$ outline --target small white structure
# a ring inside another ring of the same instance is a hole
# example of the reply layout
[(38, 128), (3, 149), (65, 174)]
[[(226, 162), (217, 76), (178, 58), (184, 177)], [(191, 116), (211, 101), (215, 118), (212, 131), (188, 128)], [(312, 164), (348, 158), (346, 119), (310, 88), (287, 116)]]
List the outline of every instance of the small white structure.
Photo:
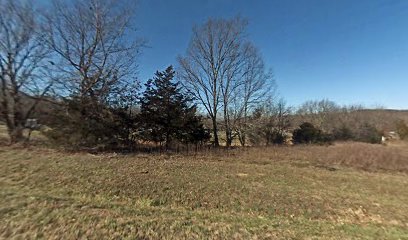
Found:
[(386, 143), (386, 139), (387, 140), (385, 136), (382, 136), (381, 143), (384, 144)]
[(39, 129), (41, 125), (39, 123), (38, 125), (37, 119), (27, 119), (25, 124), (25, 128), (32, 130), (37, 130)]
[(385, 136), (382, 136), (381, 142), (384, 144), (385, 144), (390, 141), (399, 140), (400, 140), (400, 138), (398, 134), (399, 133), (393, 132), (395, 131), (391, 131), (386, 133), (385, 132)]

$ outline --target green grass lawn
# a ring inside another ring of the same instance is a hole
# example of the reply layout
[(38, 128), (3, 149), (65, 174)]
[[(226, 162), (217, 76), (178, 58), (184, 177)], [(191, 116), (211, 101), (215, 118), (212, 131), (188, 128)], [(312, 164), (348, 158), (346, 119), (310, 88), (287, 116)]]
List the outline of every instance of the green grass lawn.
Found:
[(94, 155), (82, 153), (70, 154), (47, 149), (23, 149), (0, 146), (0, 238), (86, 239), (299, 239), (408, 239), (408, 176), (406, 172), (386, 170), (367, 171), (338, 164), (333, 169), (322, 166), (318, 155), (327, 156), (327, 151), (337, 151), (339, 146), (327, 147), (304, 147), (257, 149), (219, 153), (205, 153), (196, 156), (168, 155), (118, 155), (112, 154)]

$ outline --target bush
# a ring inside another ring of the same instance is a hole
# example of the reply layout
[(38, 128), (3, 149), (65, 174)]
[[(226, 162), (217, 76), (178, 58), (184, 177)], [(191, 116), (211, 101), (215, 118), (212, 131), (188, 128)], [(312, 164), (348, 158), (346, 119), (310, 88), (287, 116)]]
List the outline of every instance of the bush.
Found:
[(274, 130), (270, 132), (268, 132), (266, 133), (267, 145), (271, 144), (284, 144), (286, 139), (286, 136), (282, 131)]
[(264, 142), (264, 140), (263, 133), (257, 128), (253, 129), (249, 129), (251, 130), (247, 131), (247, 135), (246, 135), (249, 141), (252, 146), (259, 146), (263, 144)]
[(400, 121), (397, 121), (396, 126), (397, 132), (400, 138), (404, 140), (408, 139), (408, 127), (406, 123), (402, 120), (398, 120)]
[(375, 144), (377, 143), (381, 143), (382, 139), (382, 133), (376, 129), (373, 125), (366, 123), (359, 128), (359, 129), (355, 140), (357, 141)]
[(304, 144), (323, 143), (329, 143), (332, 141), (332, 137), (328, 134), (323, 133), (321, 130), (315, 127), (310, 123), (306, 122), (302, 124), (301, 124), (299, 128), (294, 131), (293, 136), (293, 142), (296, 144)]
[(55, 144), (71, 148), (112, 148), (123, 147), (126, 145), (130, 145), (132, 128), (134, 121), (125, 109), (113, 109), (93, 101), (86, 99), (73, 98), (65, 101), (63, 109), (58, 109), (53, 113), (48, 122), (49, 129), (44, 133)]
[(333, 140), (337, 140), (344, 141), (352, 140), (355, 138), (354, 135), (354, 134), (350, 128), (345, 125), (343, 125), (339, 128), (334, 129), (333, 134)]

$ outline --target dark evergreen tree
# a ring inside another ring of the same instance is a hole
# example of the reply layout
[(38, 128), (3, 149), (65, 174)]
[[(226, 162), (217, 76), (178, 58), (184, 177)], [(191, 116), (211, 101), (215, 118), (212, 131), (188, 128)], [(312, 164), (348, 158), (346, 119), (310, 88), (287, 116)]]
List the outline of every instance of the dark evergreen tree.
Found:
[(141, 137), (146, 140), (158, 143), (165, 144), (166, 148), (169, 148), (171, 143), (175, 141), (186, 143), (196, 143), (205, 141), (209, 139), (209, 133), (203, 126), (201, 119), (196, 113), (196, 106), (191, 104), (192, 100), (188, 95), (184, 94), (178, 82), (173, 82), (175, 72), (170, 65), (165, 71), (161, 72), (157, 71), (154, 78), (149, 80), (145, 85), (146, 89), (140, 101), (141, 112), (139, 116)]
[(323, 143), (330, 143), (332, 139), (330, 135), (323, 133), (320, 129), (316, 128), (312, 123), (306, 122), (301, 124), (299, 128), (294, 130), (293, 135), (293, 142), (297, 144), (304, 144)]

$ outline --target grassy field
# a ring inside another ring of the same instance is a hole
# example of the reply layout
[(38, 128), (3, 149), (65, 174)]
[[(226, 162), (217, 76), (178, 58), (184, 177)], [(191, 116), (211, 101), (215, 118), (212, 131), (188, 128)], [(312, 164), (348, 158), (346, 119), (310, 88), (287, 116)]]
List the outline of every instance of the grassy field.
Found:
[(85, 153), (65, 153), (43, 148), (22, 149), (4, 146), (0, 148), (0, 239), (154, 239), (377, 239), (408, 239), (408, 149), (406, 144), (394, 144), (390, 146), (345, 143), (332, 146), (276, 147), (202, 153), (195, 155), (127, 155), (107, 154), (93, 155)]

